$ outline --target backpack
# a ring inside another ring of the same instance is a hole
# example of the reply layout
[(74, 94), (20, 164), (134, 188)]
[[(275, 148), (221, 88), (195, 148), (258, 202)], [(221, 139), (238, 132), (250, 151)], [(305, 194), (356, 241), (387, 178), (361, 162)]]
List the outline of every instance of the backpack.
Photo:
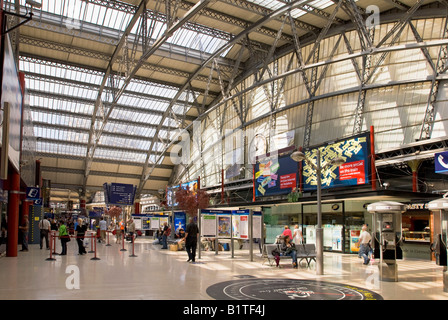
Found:
[(166, 236), (170, 236), (171, 232), (171, 228), (168, 227), (166, 231)]

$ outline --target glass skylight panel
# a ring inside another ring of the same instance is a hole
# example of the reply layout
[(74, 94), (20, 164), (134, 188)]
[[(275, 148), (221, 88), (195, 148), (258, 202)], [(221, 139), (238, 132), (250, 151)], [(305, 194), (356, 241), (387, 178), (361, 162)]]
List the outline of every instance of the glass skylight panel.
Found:
[(326, 8), (334, 4), (334, 2), (333, 1), (325, 0), (318, 0), (310, 3), (310, 6), (315, 7), (313, 8), (321, 9), (321, 10)]
[(285, 3), (275, 0), (246, 0), (248, 1), (264, 7), (272, 10), (276, 10), (285, 5)]

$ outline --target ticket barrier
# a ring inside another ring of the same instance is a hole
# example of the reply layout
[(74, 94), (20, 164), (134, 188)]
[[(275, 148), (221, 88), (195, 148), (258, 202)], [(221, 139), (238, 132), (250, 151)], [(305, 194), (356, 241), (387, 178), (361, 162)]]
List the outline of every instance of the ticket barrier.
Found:
[(437, 265), (443, 266), (443, 291), (448, 293), (448, 283), (447, 260), (447, 244), (448, 222), (448, 198), (443, 198), (441, 199), (435, 200), (428, 203), (428, 209), (434, 212), (434, 220), (433, 237), (434, 241), (431, 245), (431, 250), (434, 254), (436, 261)]
[(398, 202), (384, 201), (382, 202), (373, 203), (367, 206), (368, 212), (373, 213), (373, 233), (374, 257), (380, 261), (378, 265), (380, 276), (380, 280), (383, 281), (398, 282), (398, 271), (397, 260), (403, 259), (403, 255), (401, 247), (402, 241), (402, 214), (406, 209), (405, 205)]

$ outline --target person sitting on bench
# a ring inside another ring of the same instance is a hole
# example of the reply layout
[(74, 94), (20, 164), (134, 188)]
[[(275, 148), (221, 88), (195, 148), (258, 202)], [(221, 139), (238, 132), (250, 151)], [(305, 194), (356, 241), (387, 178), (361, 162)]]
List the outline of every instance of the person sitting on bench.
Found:
[(285, 242), (281, 244), (281, 253), (285, 256), (291, 256), (293, 263), (293, 268), (297, 268), (298, 267), (297, 260), (297, 252), (294, 244), (291, 240), (290, 236), (288, 235), (284, 238)]

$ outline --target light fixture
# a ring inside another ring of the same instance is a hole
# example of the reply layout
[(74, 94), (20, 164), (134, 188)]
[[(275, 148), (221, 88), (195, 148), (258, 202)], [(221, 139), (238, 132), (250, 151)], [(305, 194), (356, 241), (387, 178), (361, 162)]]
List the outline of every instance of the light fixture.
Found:
[(300, 151), (294, 151), (290, 156), (291, 159), (297, 162), (298, 162), (302, 161), (306, 159), (306, 157), (304, 153)]
[(333, 159), (330, 162), (331, 165), (334, 165), (339, 167), (340, 166), (345, 163), (345, 159), (341, 157), (337, 157)]

